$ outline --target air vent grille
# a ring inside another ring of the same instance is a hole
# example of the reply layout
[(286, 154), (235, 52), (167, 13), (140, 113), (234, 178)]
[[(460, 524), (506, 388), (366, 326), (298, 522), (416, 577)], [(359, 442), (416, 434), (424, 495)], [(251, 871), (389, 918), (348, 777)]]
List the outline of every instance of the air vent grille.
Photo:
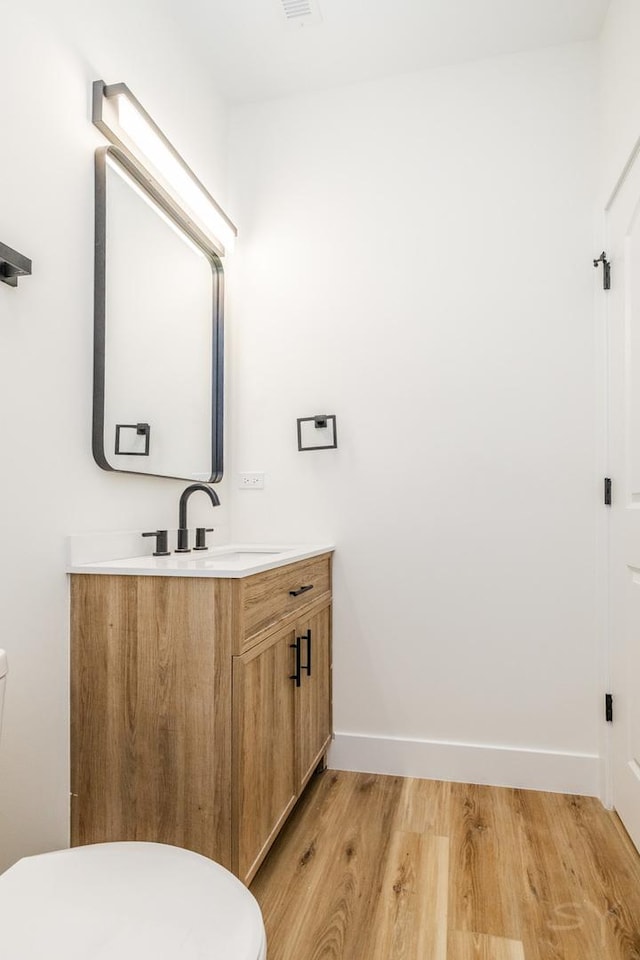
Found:
[(283, 10), (286, 22), (293, 25), (303, 26), (308, 24), (321, 22), (320, 12), (318, 8), (317, 0), (280, 0), (281, 9)]
[(296, 19), (302, 17), (311, 16), (313, 13), (313, 8), (310, 0), (281, 0), (285, 15), (287, 19)]

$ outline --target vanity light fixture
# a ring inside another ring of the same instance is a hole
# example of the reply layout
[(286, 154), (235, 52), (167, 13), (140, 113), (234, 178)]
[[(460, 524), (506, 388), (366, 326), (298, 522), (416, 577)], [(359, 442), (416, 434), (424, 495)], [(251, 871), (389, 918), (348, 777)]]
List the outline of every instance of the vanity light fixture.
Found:
[(32, 264), (31, 260), (4, 244), (0, 242), (0, 281), (5, 283), (13, 287), (17, 287), (18, 283), (18, 277), (31, 275), (32, 269)]
[(220, 255), (232, 249), (238, 231), (236, 227), (129, 89), (125, 83), (108, 84), (98, 79), (93, 85), (93, 98), (92, 121), (111, 143), (130, 154), (145, 166), (177, 200), (212, 241)]

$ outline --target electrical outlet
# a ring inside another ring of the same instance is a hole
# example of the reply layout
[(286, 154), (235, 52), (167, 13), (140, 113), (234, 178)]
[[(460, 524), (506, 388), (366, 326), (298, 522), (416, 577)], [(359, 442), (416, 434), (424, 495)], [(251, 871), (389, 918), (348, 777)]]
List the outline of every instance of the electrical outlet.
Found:
[(242, 489), (260, 490), (264, 489), (265, 483), (265, 473), (241, 473), (239, 476), (239, 488)]

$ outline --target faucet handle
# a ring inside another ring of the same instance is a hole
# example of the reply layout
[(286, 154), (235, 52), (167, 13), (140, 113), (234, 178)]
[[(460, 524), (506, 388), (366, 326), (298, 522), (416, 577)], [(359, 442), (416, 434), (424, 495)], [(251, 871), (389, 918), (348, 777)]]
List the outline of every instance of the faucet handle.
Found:
[(156, 531), (146, 532), (142, 533), (142, 537), (156, 537), (156, 548), (153, 553), (153, 556), (166, 556), (170, 555), (170, 551), (168, 549), (168, 530), (158, 530)]
[(206, 541), (206, 534), (209, 532), (214, 532), (214, 528), (207, 528), (198, 527), (196, 530), (196, 541), (195, 545), (194, 550), (204, 550), (208, 549)]

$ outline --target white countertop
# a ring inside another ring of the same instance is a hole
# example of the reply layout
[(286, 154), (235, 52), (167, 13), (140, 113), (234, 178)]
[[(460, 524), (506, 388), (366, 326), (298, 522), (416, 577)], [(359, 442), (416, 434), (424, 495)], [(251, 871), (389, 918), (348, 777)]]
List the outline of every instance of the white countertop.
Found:
[(241, 543), (215, 547), (202, 551), (192, 551), (185, 554), (173, 553), (165, 557), (155, 557), (150, 554), (112, 559), (86, 560), (74, 560), (72, 550), (70, 561), (67, 566), (67, 572), (85, 574), (153, 576), (240, 578), (333, 551), (335, 546), (328, 544), (303, 544), (293, 545), (251, 544)]

